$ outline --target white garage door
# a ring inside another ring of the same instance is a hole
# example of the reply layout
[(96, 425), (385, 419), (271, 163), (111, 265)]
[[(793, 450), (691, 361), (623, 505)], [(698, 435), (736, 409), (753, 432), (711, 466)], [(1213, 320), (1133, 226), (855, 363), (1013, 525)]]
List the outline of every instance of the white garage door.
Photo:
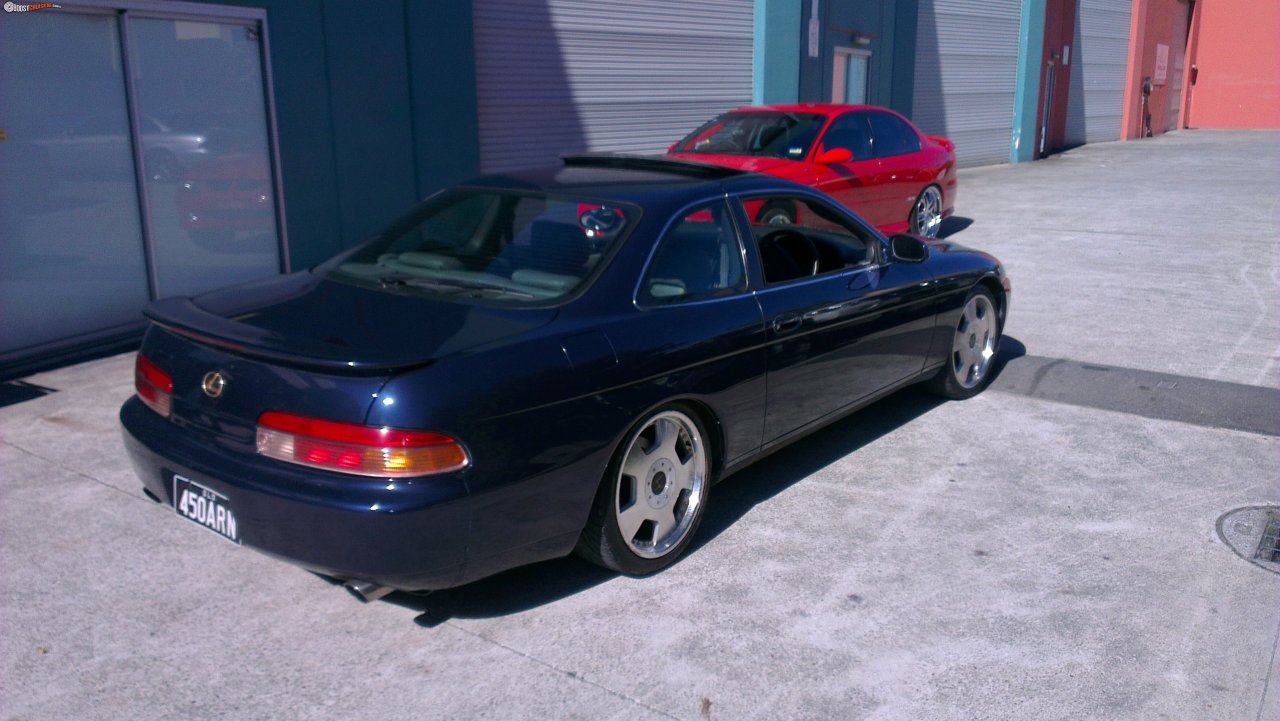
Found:
[(1120, 139), (1128, 56), (1131, 4), (1130, 0), (1079, 0), (1066, 132), (1066, 142), (1070, 144), (1116, 140)]
[(703, 122), (720, 112), (752, 102), (753, 0), (701, 0), (695, 4), (676, 0), (545, 0), (476, 0), (473, 7), (482, 171), (498, 172), (516, 167), (554, 162), (560, 153), (584, 151), (658, 153)]
[(927, 133), (945, 136), (955, 143), (958, 163), (962, 166), (1002, 163), (1009, 160), (1015, 97), (1021, 0), (920, 0), (912, 120)]

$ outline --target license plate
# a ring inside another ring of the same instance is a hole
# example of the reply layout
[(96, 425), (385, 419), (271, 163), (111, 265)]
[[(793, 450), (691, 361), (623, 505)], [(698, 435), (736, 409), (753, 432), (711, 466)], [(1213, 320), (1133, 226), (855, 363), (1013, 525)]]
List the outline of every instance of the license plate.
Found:
[(227, 497), (185, 477), (175, 474), (173, 478), (173, 490), (174, 508), (178, 515), (197, 524), (238, 545), (241, 543), (237, 521)]

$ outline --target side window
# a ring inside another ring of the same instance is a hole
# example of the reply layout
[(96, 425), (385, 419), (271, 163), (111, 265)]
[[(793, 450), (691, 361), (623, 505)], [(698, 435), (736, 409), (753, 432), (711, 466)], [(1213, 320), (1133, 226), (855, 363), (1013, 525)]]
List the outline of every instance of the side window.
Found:
[(766, 284), (773, 284), (822, 275), (870, 265), (877, 261), (878, 242), (874, 235), (847, 219), (830, 205), (808, 198), (771, 196), (761, 196), (744, 199), (743, 204), (748, 217), (759, 218), (764, 207), (786, 209), (787, 224), (753, 222), (751, 228)]
[(868, 121), (872, 130), (874, 157), (878, 158), (889, 157), (918, 152), (921, 148), (919, 137), (913, 128), (896, 116), (881, 112), (868, 113)]
[(698, 300), (732, 294), (745, 289), (746, 284), (741, 252), (727, 204), (719, 202), (694, 210), (669, 229), (659, 246), (641, 284), (638, 300), (644, 304), (666, 304)]
[(850, 150), (855, 160), (866, 160), (872, 158), (872, 151), (866, 117), (867, 113), (859, 112), (844, 115), (833, 121), (823, 138), (822, 145), (823, 151), (838, 148), (844, 148)]

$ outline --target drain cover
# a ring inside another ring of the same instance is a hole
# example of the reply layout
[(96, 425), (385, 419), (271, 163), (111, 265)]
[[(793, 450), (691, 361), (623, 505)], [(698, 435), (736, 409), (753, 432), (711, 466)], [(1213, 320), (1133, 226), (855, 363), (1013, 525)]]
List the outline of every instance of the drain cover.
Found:
[(1217, 522), (1218, 533), (1222, 540), (1244, 559), (1274, 573), (1280, 574), (1280, 508), (1272, 506), (1253, 506), (1234, 510), (1223, 515)]

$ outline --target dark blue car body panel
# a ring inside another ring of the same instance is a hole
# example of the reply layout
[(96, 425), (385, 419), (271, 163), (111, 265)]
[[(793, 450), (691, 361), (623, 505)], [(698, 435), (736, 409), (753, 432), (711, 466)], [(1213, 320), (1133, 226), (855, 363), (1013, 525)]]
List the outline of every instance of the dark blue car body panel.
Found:
[[(645, 169), (562, 167), (480, 179), (472, 186), (572, 191), (639, 207), (644, 213), (588, 286), (562, 303), (520, 308), (411, 298), (342, 283), (307, 271), (201, 296), (155, 302), (141, 352), (174, 377), (173, 418), (164, 419), (134, 398), (121, 409), (127, 449), (149, 494), (172, 506), (172, 474), (177, 473), (226, 496), (239, 518), (243, 543), (323, 574), (406, 589), (445, 588), (515, 566), (563, 555), (573, 550), (611, 456), (630, 428), (648, 412), (672, 401), (688, 404), (706, 426), (716, 475), (722, 477), (766, 452), (907, 384), (928, 378), (944, 363), (959, 310), (975, 285), (986, 284), (1006, 308), (1008, 283), (997, 260), (947, 243), (931, 243), (928, 259), (917, 264), (890, 259), (888, 240), (867, 228), (879, 245), (880, 264), (766, 287), (743, 212), (734, 210), (748, 263), (749, 289), (727, 297), (648, 307), (636, 301), (638, 281), (666, 227), (691, 209), (725, 198), (774, 192), (831, 202), (815, 191), (765, 176), (699, 176)], [(268, 410), (447, 434), (463, 442), (473, 462), (461, 471), (407, 479), (359, 477), (283, 463), (255, 453), (254, 420)], [(200, 391), (202, 375), (215, 368), (226, 376), (227, 393), (213, 400)]]

